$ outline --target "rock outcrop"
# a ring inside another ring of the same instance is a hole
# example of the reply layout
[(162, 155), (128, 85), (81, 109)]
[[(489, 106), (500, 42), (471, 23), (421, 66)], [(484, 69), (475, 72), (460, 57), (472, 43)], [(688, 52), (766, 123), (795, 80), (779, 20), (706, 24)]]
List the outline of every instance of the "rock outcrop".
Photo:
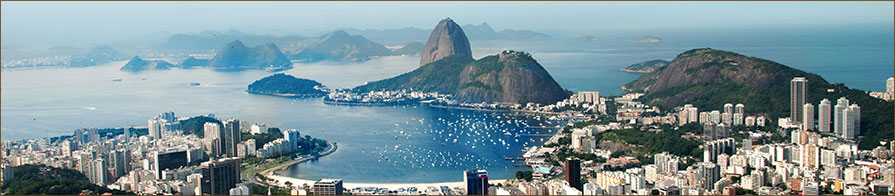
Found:
[(471, 60), (472, 56), (469, 41), (461, 27), (455, 23), (452, 19), (448, 18), (439, 22), (437, 26), (432, 31), (421, 55), (420, 66), (428, 64), (450, 56), (461, 56)]
[(137, 56), (134, 56), (128, 63), (121, 67), (120, 70), (127, 71), (133, 71), (154, 70), (166, 70), (176, 66), (163, 60), (144, 60)]

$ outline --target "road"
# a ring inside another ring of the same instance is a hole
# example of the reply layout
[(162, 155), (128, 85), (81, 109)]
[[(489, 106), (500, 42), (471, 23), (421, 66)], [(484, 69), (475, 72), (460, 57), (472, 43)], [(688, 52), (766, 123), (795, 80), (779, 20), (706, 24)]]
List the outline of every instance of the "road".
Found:
[(260, 173), (261, 175), (266, 177), (275, 171), (281, 169), (286, 168), (292, 165), (316, 158), (318, 158), (330, 154), (335, 151), (337, 147), (336, 143), (331, 142), (327, 142), (328, 146), (326, 150), (318, 153), (314, 155), (305, 156), (289, 161), (273, 166), (269, 168), (261, 168), (261, 172), (257, 172), (259, 170), (254, 170), (255, 172), (251, 172), (247, 171), (244, 176), (245, 179), (252, 183), (262, 185), (268, 186), (272, 186), (272, 185), (262, 181), (254, 175), (257, 173)]

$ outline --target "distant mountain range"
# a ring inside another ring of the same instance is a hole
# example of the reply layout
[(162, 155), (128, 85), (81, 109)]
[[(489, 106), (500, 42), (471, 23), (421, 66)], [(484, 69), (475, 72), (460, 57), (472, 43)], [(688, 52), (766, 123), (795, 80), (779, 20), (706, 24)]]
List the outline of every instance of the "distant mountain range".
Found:
[(224, 70), (260, 69), (273, 70), (292, 69), (292, 64), (275, 44), (271, 43), (260, 45), (250, 48), (246, 46), (240, 41), (236, 40), (229, 43), (212, 58), (207, 66), (213, 69)]
[[(474, 25), (470, 24), (464, 25), (462, 27), (469, 40), (538, 40), (553, 39), (549, 35), (528, 30), (516, 30), (508, 29), (500, 31), (496, 31), (486, 22), (479, 25)], [(366, 29), (364, 30), (353, 28), (342, 29), (351, 34), (361, 35), (369, 39), (381, 42), (390, 43), (400, 43), (412, 41), (422, 41), (427, 40), (432, 29), (422, 29), (410, 27), (395, 29)]]
[(314, 39), (309, 39), (298, 42), (294, 42), (285, 46), (290, 59), (308, 62), (327, 60), (338, 61), (364, 61), (368, 60), (372, 57), (381, 56), (388, 56), (392, 54), (392, 51), (380, 44), (368, 40), (364, 37), (359, 35), (351, 35), (344, 31), (335, 31)]
[(893, 103), (874, 98), (863, 91), (849, 88), (842, 84), (831, 84), (818, 75), (796, 69), (771, 61), (754, 57), (750, 57), (735, 53), (707, 48), (690, 50), (678, 55), (665, 67), (644, 75), (636, 80), (624, 85), (624, 89), (634, 92), (643, 92), (647, 93), (639, 100), (668, 109), (686, 104), (692, 104), (702, 110), (720, 109), (724, 103), (745, 103), (747, 113), (762, 114), (773, 120), (789, 115), (790, 103), (790, 81), (795, 77), (805, 77), (808, 81), (807, 102), (817, 104), (824, 98), (835, 100), (841, 97), (845, 97), (862, 108), (861, 131), (863, 138), (859, 140), (859, 148), (868, 149), (877, 146), (880, 140), (892, 140), (894, 127), (892, 121)]
[(412, 90), (452, 94), (455, 100), (471, 103), (487, 102), (520, 103), (532, 103), (551, 104), (568, 97), (569, 93), (562, 89), (543, 67), (526, 52), (505, 51), (497, 55), (488, 56), (475, 61), (469, 54), (469, 44), (463, 30), (450, 19), (441, 20), (430, 36), (421, 59), (422, 66), (410, 72), (388, 79), (371, 82), (353, 89), (357, 91), (400, 90)]
[(398, 49), (394, 50), (393, 50), (392, 54), (395, 55), (420, 55), (423, 51), (425, 47), (425, 44), (420, 42), (411, 42)]

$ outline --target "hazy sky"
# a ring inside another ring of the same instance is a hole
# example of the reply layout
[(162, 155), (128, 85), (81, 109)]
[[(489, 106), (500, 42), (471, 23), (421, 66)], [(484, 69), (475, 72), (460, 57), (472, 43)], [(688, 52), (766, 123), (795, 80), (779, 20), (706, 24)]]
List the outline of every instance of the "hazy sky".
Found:
[(186, 33), (213, 30), (223, 31), (233, 29), (262, 33), (296, 33), (322, 31), (345, 27), (382, 29), (407, 27), (432, 28), (441, 18), (450, 17), (461, 24), (478, 24), (486, 21), (497, 30), (508, 29), (526, 29), (544, 32), (601, 33), (659, 29), (707, 28), (722, 27), (813, 25), (841, 25), (848, 24), (891, 25), (895, 19), (893, 2), (12, 2), (4, 1), (0, 7), (0, 26), (2, 30), (2, 45), (20, 44), (32, 47), (44, 47), (54, 45), (83, 45), (107, 43), (159, 32)]

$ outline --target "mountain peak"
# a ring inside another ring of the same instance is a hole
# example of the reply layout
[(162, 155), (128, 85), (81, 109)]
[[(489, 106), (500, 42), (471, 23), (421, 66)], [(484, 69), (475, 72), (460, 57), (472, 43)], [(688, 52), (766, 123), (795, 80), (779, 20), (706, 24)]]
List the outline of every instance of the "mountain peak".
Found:
[(330, 38), (346, 38), (351, 36), (350, 34), (343, 30), (339, 30), (328, 33), (323, 37)]
[(422, 54), (420, 62), (420, 66), (437, 61), (446, 57), (456, 55), (465, 56), (471, 60), (472, 58), (469, 41), (461, 27), (450, 18), (446, 18), (438, 23), (431, 33)]
[(229, 48), (240, 47), (247, 47), (239, 40), (234, 40), (227, 44), (228, 49)]

